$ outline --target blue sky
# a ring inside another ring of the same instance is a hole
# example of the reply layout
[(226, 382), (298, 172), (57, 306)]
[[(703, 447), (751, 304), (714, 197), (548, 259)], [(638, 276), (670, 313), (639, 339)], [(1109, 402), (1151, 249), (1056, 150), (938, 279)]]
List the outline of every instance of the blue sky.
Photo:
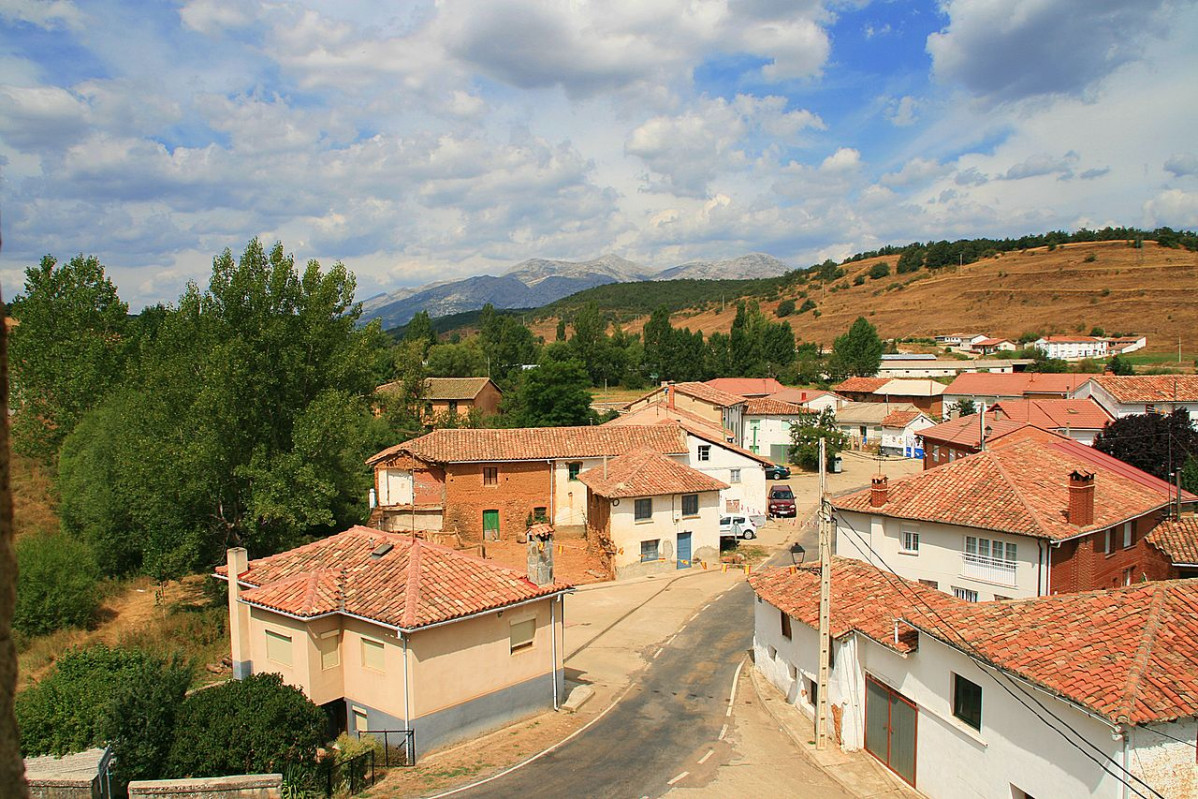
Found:
[(359, 296), (479, 273), (495, 274), (530, 256), (585, 260), (607, 252), (662, 268), (690, 259), (766, 252), (798, 266), (891, 243), (1114, 224), (1198, 228), (1198, 152), (1192, 132), (1198, 119), (1198, 6), (1191, 0), (622, 0), (448, 0), (412, 3), (214, 0), (142, 1), (0, 0), (0, 197), (4, 224), (0, 279), (7, 297), (21, 289), (24, 269), (45, 254), (97, 253), (132, 306), (176, 299), (188, 279), (204, 280), (214, 256), (255, 236), (282, 241), (299, 259), (342, 260), (359, 276)]

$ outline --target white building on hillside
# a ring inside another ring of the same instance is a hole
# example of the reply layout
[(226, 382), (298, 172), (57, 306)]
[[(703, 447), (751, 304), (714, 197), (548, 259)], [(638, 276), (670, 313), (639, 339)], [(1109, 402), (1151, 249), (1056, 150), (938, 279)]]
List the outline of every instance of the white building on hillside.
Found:
[(1102, 359), (1110, 356), (1109, 343), (1104, 339), (1088, 336), (1049, 336), (1038, 339), (1032, 344), (1049, 358), (1066, 360)]

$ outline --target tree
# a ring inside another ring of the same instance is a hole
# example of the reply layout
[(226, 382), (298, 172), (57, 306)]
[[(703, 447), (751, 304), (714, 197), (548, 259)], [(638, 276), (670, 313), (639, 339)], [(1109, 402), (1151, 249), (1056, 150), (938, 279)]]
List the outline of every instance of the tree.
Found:
[(489, 302), (480, 313), (480, 341), (489, 363), (489, 376), (506, 392), (513, 388), (524, 365), (536, 363), (539, 355), (539, 346), (531, 332), (513, 317), (497, 313)]
[(95, 406), (122, 378), (127, 346), (127, 308), (96, 257), (78, 255), (63, 266), (47, 254), (39, 265), (26, 270), (25, 293), (14, 298), (9, 312), (19, 323), (11, 332), (10, 353), (12, 388), (12, 405), (16, 411), (13, 427), (13, 446), (19, 451), (52, 464), (62, 443), (89, 409)]
[(420, 346), (421, 359), (427, 356), (429, 348), (439, 343), (439, 339), (434, 329), (428, 312), (423, 310), (417, 312), (408, 323), (405, 328), (404, 337), (404, 342), (417, 342)]
[(880, 367), (883, 344), (877, 333), (876, 328), (863, 317), (858, 317), (848, 331), (834, 341), (829, 369), (837, 376), (874, 376)]
[(15, 544), (19, 578), (16, 585), (17, 599), (13, 622), (14, 629), (27, 636), (44, 635), (66, 627), (84, 627), (91, 621), (99, 605), (99, 569), (89, 546), (60, 532), (50, 534), (42, 533), (25, 536)]
[(360, 306), (353, 304), (354, 278), (340, 263), (325, 271), (313, 260), (301, 273), (279, 243), (268, 252), (254, 239), (237, 262), (228, 250), (216, 259), (207, 291), (191, 284), (151, 339), (142, 340), (138, 360), (121, 390), (87, 416), (64, 445), (61, 472), (63, 523), (67, 531), (90, 540), (99, 553), (110, 548), (121, 553), (120, 568), (139, 568), (161, 580), (216, 563), (227, 545), (245, 545), (257, 557), (294, 545), (306, 536), (325, 534), (361, 520), (371, 476), (361, 463), (376, 442), (367, 400), (380, 380), (379, 363), (386, 344), (377, 323), (358, 327)]
[(787, 299), (780, 302), (774, 314), (779, 318), (783, 318), (791, 315), (795, 312), (796, 304), (793, 299)]
[(869, 276), (873, 281), (890, 275), (890, 267), (888, 263), (884, 262), (880, 262), (873, 265), (869, 271)]
[(969, 416), (977, 414), (977, 408), (973, 399), (969, 398), (962, 398), (956, 402), (957, 416), (959, 417)]
[(310, 701), (298, 688), (283, 684), (280, 674), (256, 674), (244, 679), (235, 680), (192, 694), (180, 707), (176, 721), (176, 731), (168, 759), (168, 770), (172, 775), (197, 777), (280, 772), (289, 764), (310, 764), (315, 761), (317, 748), (322, 744), (327, 721), (324, 712)]
[(826, 466), (830, 467), (835, 456), (848, 446), (848, 437), (836, 427), (834, 412), (829, 407), (818, 413), (807, 413), (800, 416), (797, 421), (792, 422), (790, 430), (791, 444), (789, 451), (789, 461), (808, 471), (819, 470), (819, 442), (822, 437), (826, 442)]
[(570, 360), (546, 360), (535, 368), (527, 371), (522, 375), (515, 399), (516, 408), (512, 414), (512, 420), (516, 426), (526, 427), (587, 425), (596, 423), (597, 417), (591, 407), (590, 383), (586, 371), (580, 363)]
[(1192, 458), (1198, 457), (1198, 434), (1191, 425), (1188, 413), (1182, 408), (1170, 414), (1147, 414), (1127, 416), (1109, 423), (1094, 439), (1094, 448), (1157, 477), (1172, 482), (1172, 471), (1182, 468)]
[(1134, 374), (1134, 368), (1130, 361), (1122, 356), (1117, 354), (1111, 360), (1108, 365), (1108, 369), (1112, 374), (1122, 376), (1130, 375)]
[(426, 366), (427, 372), (430, 376), (445, 377), (470, 377), (487, 376), (487, 358), (477, 337), (473, 337), (460, 342), (435, 345), (428, 352)]

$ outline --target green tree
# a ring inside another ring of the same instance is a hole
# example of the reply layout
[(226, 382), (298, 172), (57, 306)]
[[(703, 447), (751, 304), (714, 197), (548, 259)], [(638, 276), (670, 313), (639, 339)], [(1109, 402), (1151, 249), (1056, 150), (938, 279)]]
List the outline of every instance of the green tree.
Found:
[(1109, 371), (1113, 374), (1123, 376), (1134, 374), (1134, 368), (1130, 361), (1121, 355), (1115, 355), (1108, 364)]
[(279, 674), (256, 674), (241, 680), (234, 680), (193, 694), (184, 701), (178, 712), (175, 735), (168, 759), (168, 769), (173, 775), (195, 777), (280, 772), (289, 764), (310, 764), (315, 762), (317, 748), (323, 743), (326, 715), (297, 688), (283, 684)]
[(791, 444), (789, 451), (790, 462), (808, 471), (819, 470), (819, 442), (821, 438), (826, 439), (826, 465), (830, 468), (834, 457), (848, 446), (848, 437), (836, 427), (834, 412), (829, 407), (818, 413), (802, 414), (797, 421), (792, 422), (790, 430)]
[(305, 536), (325, 534), (361, 520), (371, 476), (361, 463), (374, 444), (368, 401), (379, 379), (378, 365), (386, 344), (377, 323), (358, 328), (359, 307), (353, 303), (354, 278), (340, 263), (325, 271), (313, 260), (301, 273), (279, 243), (268, 252), (254, 239), (237, 262), (228, 251), (216, 259), (206, 292), (191, 284), (152, 338), (142, 342), (138, 362), (125, 385), (65, 442), (61, 470), (63, 524), (92, 542), (96, 550), (118, 549), (124, 567), (138, 566), (161, 580), (216, 563), (225, 547), (241, 543), (260, 556), (296, 544)]
[(879, 262), (871, 267), (868, 274), (869, 274), (870, 279), (875, 280), (883, 278), (890, 275), (890, 267), (888, 263), (884, 262)]
[(957, 413), (958, 417), (968, 416), (977, 414), (977, 408), (973, 399), (969, 398), (962, 398), (956, 402)]
[(515, 399), (516, 408), (512, 414), (512, 420), (516, 426), (526, 427), (590, 425), (596, 423), (597, 418), (591, 406), (592, 399), (589, 389), (590, 383), (586, 371), (579, 362), (568, 360), (546, 360), (535, 368), (527, 371), (522, 375)]
[(176, 715), (182, 705), (191, 680), (191, 670), (178, 655), (168, 659), (147, 657), (131, 665), (126, 677), (113, 687), (108, 707), (109, 713), (104, 727), (105, 739), (111, 744), (114, 756), (114, 776), (119, 787), (124, 788), (130, 781), (168, 778), (174, 776), (167, 771), (167, 762), (176, 731)]
[(434, 329), (428, 313), (422, 310), (415, 314), (405, 327), (404, 342), (416, 342), (421, 346), (421, 359), (427, 356), (429, 348), (439, 343), (439, 339)]
[(61, 532), (26, 535), (16, 543), (16, 553), (19, 578), (16, 585), (16, 605), (12, 623), (15, 630), (27, 636), (44, 635), (66, 627), (84, 627), (92, 620), (99, 605), (99, 571), (90, 546)]
[(1198, 433), (1192, 427), (1188, 413), (1180, 409), (1170, 414), (1144, 414), (1122, 417), (1108, 424), (1095, 438), (1094, 445), (1096, 449), (1166, 481), (1173, 482), (1173, 472), (1185, 466), (1191, 458), (1198, 458)]
[(776, 316), (779, 318), (783, 318), (791, 315), (795, 312), (796, 304), (793, 299), (787, 299), (780, 302), (775, 312)]
[(62, 443), (89, 409), (95, 406), (122, 378), (127, 346), (127, 305), (119, 299), (115, 288), (96, 257), (79, 255), (63, 265), (47, 254), (38, 266), (27, 269), (24, 292), (13, 300), (9, 313), (20, 323), (11, 331), (10, 350), (12, 405), (16, 412), (13, 422), (13, 445), (16, 450), (53, 464)]
[(829, 367), (830, 372), (838, 377), (857, 376), (874, 376), (880, 367), (883, 344), (877, 333), (876, 328), (863, 317), (858, 317), (848, 331), (834, 341)]
[(489, 363), (489, 376), (506, 392), (513, 388), (524, 365), (536, 363), (540, 353), (537, 341), (529, 330), (512, 316), (499, 314), (489, 302), (480, 313), (480, 336), (482, 347)]
[(487, 358), (477, 337), (472, 337), (458, 343), (439, 344), (430, 348), (427, 357), (427, 372), (430, 376), (445, 377), (470, 377), (487, 376)]

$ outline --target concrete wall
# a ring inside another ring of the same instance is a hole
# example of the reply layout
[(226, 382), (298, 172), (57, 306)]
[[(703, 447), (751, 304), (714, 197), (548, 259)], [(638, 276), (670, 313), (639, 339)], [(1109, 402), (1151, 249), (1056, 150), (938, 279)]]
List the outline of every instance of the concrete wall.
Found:
[(98, 779), (87, 780), (81, 779), (27, 778), (30, 799), (101, 799), (100, 787)]
[[(703, 561), (710, 563), (719, 562), (719, 523), (722, 505), (716, 491), (699, 493), (699, 514), (692, 516), (681, 516), (682, 494), (651, 497), (654, 511), (650, 520), (635, 520), (635, 498), (621, 498), (619, 505), (610, 508), (608, 534), (615, 551), (612, 560), (617, 578), (625, 578), (681, 568), (675, 560), (677, 535), (685, 531), (692, 534), (692, 563)], [(659, 561), (641, 563), (641, 542), (659, 540)]]
[(1129, 729), (1129, 761), (1135, 774), (1170, 799), (1182, 799), (1198, 796), (1198, 771), (1193, 744), (1188, 743), (1198, 737), (1198, 720), (1188, 718), (1176, 722), (1146, 725)]
[[(954, 586), (977, 591), (980, 602), (1001, 598), (1026, 598), (1038, 596), (1046, 582), (1046, 568), (1041, 565), (1041, 548), (1033, 538), (985, 530), (926, 522), (918, 522), (851, 511), (837, 511), (835, 553), (886, 568), (870, 550), (875, 551), (890, 569), (906, 579), (933, 581), (939, 590), (952, 594)], [(1016, 544), (1016, 567), (1013, 582), (995, 581), (965, 576), (965, 535)], [(920, 538), (918, 554), (902, 552), (903, 529), (919, 532)]]
[(280, 799), (282, 792), (282, 774), (265, 774), (169, 780), (132, 781), (127, 788), (130, 799), (247, 799)]
[[(797, 417), (774, 415), (746, 415), (744, 424), (743, 447), (768, 458), (772, 456), (772, 446), (790, 447), (791, 443), (790, 430), (791, 424)], [(826, 398), (835, 401), (830, 396)]]

